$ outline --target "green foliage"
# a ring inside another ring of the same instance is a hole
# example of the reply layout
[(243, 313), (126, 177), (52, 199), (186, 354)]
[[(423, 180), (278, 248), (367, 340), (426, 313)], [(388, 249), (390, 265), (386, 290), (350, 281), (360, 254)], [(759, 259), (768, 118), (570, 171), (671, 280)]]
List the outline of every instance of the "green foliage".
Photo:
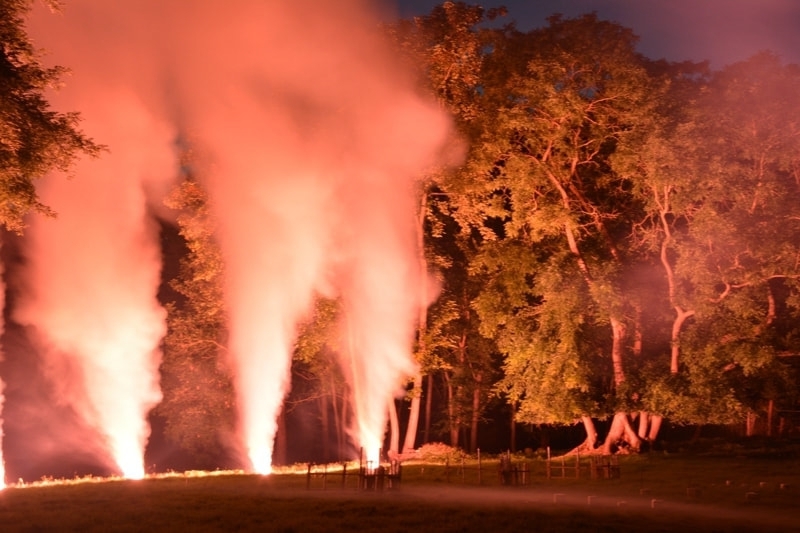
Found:
[[(653, 62), (636, 53), (636, 37), (628, 28), (588, 15), (573, 19), (553, 16), (546, 27), (520, 33), (513, 25), (492, 29), (483, 24), (504, 13), (447, 1), (426, 15), (385, 28), (409, 63), (420, 69), (420, 89), (430, 92), (453, 117), (456, 132), (451, 147), (467, 159), (458, 168), (435, 168), (419, 182), (418, 238), (424, 250), (419, 263), (436, 270), (441, 292), (420, 321), (415, 351), (423, 372), (437, 377), (447, 393), (445, 426), (452, 438), (480, 419), (492, 398), (502, 397), (517, 407), (519, 422), (569, 425), (584, 416), (604, 418), (621, 411), (644, 410), (667, 417), (673, 423), (729, 423), (770, 403), (792, 406), (796, 376), (780, 357), (800, 351), (800, 276), (797, 247), (800, 242), (800, 215), (795, 202), (800, 184), (800, 70), (767, 53), (711, 73), (706, 64)], [(198, 361), (223, 361), (224, 327), (218, 280), (221, 268), (202, 192), (186, 185), (178, 205), (188, 213), (180, 221), (190, 254), (175, 289), (187, 297), (187, 306), (171, 308), (168, 349), (180, 354), (173, 374), (191, 376)], [(295, 355), (315, 394), (336, 396), (341, 384), (331, 355), (338, 350), (339, 302), (319, 297), (313, 314), (300, 328)], [(217, 375), (220, 399), (226, 396), (224, 367), (201, 367), (205, 376)]]
[(457, 464), (467, 456), (459, 448), (455, 448), (442, 443), (435, 442), (422, 445), (415, 453), (415, 459), (432, 463), (444, 463)]
[(463, 2), (446, 1), (435, 7), (429, 15), (401, 21), (388, 27), (388, 32), (410, 63), (422, 71), (423, 83), (460, 123), (462, 128), (479, 116), (478, 89), (482, 81), (480, 76), (488, 32), (477, 29), (482, 22), (494, 19), (505, 14), (504, 8), (486, 10), (478, 5), (468, 5)]
[[(40, 201), (35, 188), (35, 181), (51, 171), (67, 172), (80, 155), (97, 156), (102, 149), (78, 129), (79, 117), (78, 113), (61, 113), (52, 111), (44, 95), (46, 90), (56, 88), (65, 70), (61, 67), (45, 68), (24, 29), (24, 18), (32, 4), (32, 0), (0, 0), (0, 222), (6, 229), (21, 233), (24, 227), (24, 216), (31, 211), (53, 216), (54, 212)], [(58, 4), (50, 1), (52, 8)]]
[[(480, 256), (488, 281), (474, 304), (484, 324), (484, 333), (494, 337), (506, 358), (500, 390), (519, 406), (518, 420), (536, 423), (571, 423), (584, 414), (604, 415), (615, 411), (627, 393), (616, 399), (609, 383), (612, 320), (625, 322), (636, 302), (626, 275), (641, 262), (629, 238), (642, 215), (643, 200), (630, 193), (634, 188), (629, 163), (653, 122), (656, 90), (640, 57), (634, 52), (635, 39), (628, 29), (586, 15), (578, 19), (551, 18), (549, 27), (525, 33), (499, 33), (513, 43), (498, 47), (491, 61), (495, 81), (503, 84), (487, 90), (487, 117), (481, 140), (469, 165), (476, 179), (490, 185), (476, 185), (472, 194), (485, 197), (485, 216), (498, 216), (503, 222), (501, 246), (483, 245)], [(497, 198), (502, 198), (502, 212), (497, 212)], [(500, 77), (501, 66), (508, 68)]]
[(213, 460), (225, 453), (225, 442), (235, 423), (235, 403), (231, 371), (227, 360), (227, 322), (222, 291), (224, 268), (220, 250), (214, 238), (215, 227), (206, 192), (197, 181), (188, 176), (166, 200), (165, 204), (179, 213), (177, 221), (188, 251), (181, 260), (179, 277), (171, 282), (172, 288), (185, 298), (181, 303), (172, 303), (167, 306), (168, 331), (164, 341), (164, 353), (161, 368), (163, 398), (156, 411), (166, 422), (166, 435), (201, 461)]
[[(776, 390), (790, 382), (773, 371), (778, 346), (796, 346), (796, 328), (780, 316), (797, 308), (795, 290), (798, 231), (796, 209), (798, 145), (796, 106), (799, 68), (783, 66), (768, 53), (711, 75), (705, 65), (652, 63), (635, 53), (635, 37), (627, 28), (589, 16), (568, 20), (556, 15), (547, 27), (524, 34), (508, 28), (492, 33), (492, 51), (483, 57), (480, 109), (473, 131), (479, 131), (465, 166), (449, 184), (460, 198), (450, 205), (464, 232), (480, 235), (471, 272), (481, 274), (482, 287), (472, 303), (480, 318), (481, 333), (495, 340), (506, 357), (498, 389), (519, 407), (518, 420), (537, 423), (570, 423), (581, 414), (607, 415), (621, 409), (647, 409), (679, 422), (730, 421), (759, 405), (748, 384), (770, 374)], [(613, 349), (621, 359), (625, 380), (612, 386), (608, 355)], [(670, 347), (676, 346), (680, 375), (670, 373)], [(609, 340), (611, 323), (620, 323), (618, 347)]]

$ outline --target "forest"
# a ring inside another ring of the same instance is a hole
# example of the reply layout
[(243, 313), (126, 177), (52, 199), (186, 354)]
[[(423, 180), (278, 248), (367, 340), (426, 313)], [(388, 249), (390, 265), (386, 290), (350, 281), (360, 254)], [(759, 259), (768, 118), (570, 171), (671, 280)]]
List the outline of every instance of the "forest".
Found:
[[(419, 373), (407, 377), (406, 394), (391, 405), (385, 451), (404, 455), (426, 443), (441, 442), (470, 452), (555, 446), (589, 452), (641, 451), (658, 444), (665, 431), (708, 426), (729, 427), (732, 434), (776, 437), (797, 431), (800, 325), (800, 68), (767, 51), (715, 70), (705, 63), (655, 61), (636, 53), (637, 37), (631, 29), (589, 14), (574, 19), (551, 15), (546, 26), (525, 31), (503, 22), (506, 11), (447, 1), (425, 16), (385, 24), (380, 30), (416, 75), (416, 90), (435, 99), (455, 124), (443, 158), (451, 163), (431, 169), (416, 182), (418, 264), (432, 278), (419, 289), (430, 305), (418, 315), (414, 348)], [(159, 297), (168, 314), (160, 369), (162, 398), (150, 417), (167, 441), (185, 452), (188, 464), (214, 468), (230, 461), (227, 439), (237, 424), (233, 378), (227, 364), (228, 319), (223, 294), (225, 267), (214, 233), (215, 222), (203, 184), (192, 174), (194, 151), (186, 146), (181, 181), (164, 203), (177, 217), (161, 224), (164, 270)], [(80, 115), (49, 113), (42, 91), (61, 71), (14, 60), (7, 47), (0, 57), (1, 93), (26, 95), (12, 113), (5, 98), (0, 119), (0, 218), (7, 231), (24, 231), (24, 215), (49, 209), (36, 197), (35, 180), (50, 169), (66, 169), (80, 153), (99, 154), (104, 148), (80, 132)], [(352, 455), (350, 391), (335, 354), (346, 351), (334, 331), (345, 310), (343, 301), (320, 294), (294, 341), (291, 388), (278, 422), (274, 461), (335, 461)], [(18, 16), (0, 12), (5, 39), (26, 46), (24, 33), (11, 34), (25, 0), (0, 2)], [(10, 127), (23, 121), (28, 132)]]

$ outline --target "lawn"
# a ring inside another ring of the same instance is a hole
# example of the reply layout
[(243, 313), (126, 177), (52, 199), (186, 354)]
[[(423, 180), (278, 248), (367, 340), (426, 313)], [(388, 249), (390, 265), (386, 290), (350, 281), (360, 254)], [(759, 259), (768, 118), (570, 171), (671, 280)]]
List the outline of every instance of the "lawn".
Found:
[(654, 453), (621, 458), (619, 479), (546, 479), (543, 460), (513, 458), (516, 465), (526, 462), (531, 470), (527, 485), (501, 487), (497, 459), (481, 461), (480, 483), (475, 459), (446, 466), (440, 463), (408, 463), (403, 466), (401, 485), (395, 490), (374, 491), (356, 490), (357, 476), (348, 477), (348, 489), (341, 489), (341, 474), (331, 472), (323, 490), (321, 476), (313, 477), (309, 491), (305, 474), (278, 473), (265, 477), (232, 472), (206, 476), (191, 473), (152, 477), (141, 481), (96, 479), (61, 483), (42, 482), (8, 487), (0, 493), (0, 531), (161, 531), (390, 532), (426, 531), (455, 532), (525, 531), (530, 532), (680, 531), (693, 532), (800, 531), (800, 462), (795, 454), (694, 455)]

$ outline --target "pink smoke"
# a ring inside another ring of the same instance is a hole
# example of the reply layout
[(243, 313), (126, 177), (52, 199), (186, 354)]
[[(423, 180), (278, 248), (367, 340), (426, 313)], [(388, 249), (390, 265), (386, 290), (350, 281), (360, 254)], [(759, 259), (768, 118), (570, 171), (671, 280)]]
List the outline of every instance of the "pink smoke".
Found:
[[(47, 177), (40, 189), (43, 201), (58, 211), (58, 218), (32, 217), (23, 249), (28, 261), (25, 277), (27, 289), (14, 314), (19, 323), (34, 326), (47, 358), (66, 361), (77, 370), (67, 381), (62, 374), (48, 376), (61, 382), (62, 399), (74, 407), (106, 440), (106, 445), (119, 470), (128, 477), (143, 476), (143, 451), (150, 431), (145, 420), (148, 412), (159, 400), (157, 346), (164, 332), (164, 313), (154, 297), (160, 280), (160, 253), (155, 226), (147, 213), (142, 182), (149, 175), (171, 176), (174, 162), (170, 147), (171, 131), (148, 115), (134, 94), (84, 85), (75, 82), (76, 91), (62, 95), (63, 101), (84, 113), (86, 132), (114, 147), (99, 160), (84, 160), (77, 166), (75, 179), (69, 181), (60, 176)], [(85, 99), (84, 94), (96, 94), (102, 89), (103, 98)], [(57, 369), (65, 364), (56, 362), (49, 365)]]
[[(377, 16), (365, 1), (319, 2), (312, 0), (201, 2), (186, 5), (153, 0), (106, 2), (71, 0), (62, 17), (39, 17), (33, 31), (53, 53), (53, 61), (73, 68), (69, 95), (58, 101), (83, 113), (87, 132), (112, 150), (99, 161), (82, 164), (73, 182), (49, 178), (44, 197), (61, 214), (57, 220), (34, 220), (28, 247), (30, 294), (17, 317), (37, 327), (59, 354), (83, 361), (83, 383), (69, 387), (85, 391), (85, 416), (104, 428), (113, 448), (123, 446), (107, 427), (113, 419), (131, 419), (124, 442), (141, 444), (143, 414), (157, 399), (154, 349), (163, 330), (162, 312), (154, 303), (159, 260), (143, 189), (156, 196), (167, 187), (170, 166), (178, 166), (168, 148), (175, 130), (192, 139), (203, 155), (198, 172), (209, 192), (225, 261), (231, 361), (235, 372), (243, 446), (255, 471), (269, 472), (278, 415), (286, 393), (297, 323), (307, 315), (315, 292), (340, 294), (346, 306), (348, 349), (342, 359), (355, 391), (356, 439), (367, 448), (379, 447), (387, 420), (386, 405), (416, 368), (411, 352), (419, 283), (414, 236), (414, 178), (435, 161), (448, 125), (434, 104), (421, 98), (377, 34)], [(134, 389), (143, 393), (125, 409), (116, 403)], [(114, 406), (115, 417), (101, 413), (102, 405)]]

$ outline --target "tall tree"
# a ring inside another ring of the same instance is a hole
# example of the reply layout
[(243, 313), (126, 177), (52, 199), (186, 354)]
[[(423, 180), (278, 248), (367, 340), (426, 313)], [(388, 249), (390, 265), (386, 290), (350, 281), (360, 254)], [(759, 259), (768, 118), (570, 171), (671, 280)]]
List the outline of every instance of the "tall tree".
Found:
[(166, 436), (194, 455), (201, 464), (218, 460), (228, 452), (226, 446), (234, 429), (235, 412), (232, 376), (227, 363), (227, 325), (222, 290), (224, 268), (221, 253), (214, 237), (215, 227), (214, 220), (210, 213), (207, 193), (197, 181), (188, 176), (165, 201), (165, 205), (179, 212), (177, 219), (180, 234), (185, 240), (188, 251), (180, 260), (180, 275), (170, 283), (172, 288), (183, 297), (183, 301), (169, 303), (167, 320), (168, 330), (164, 342), (164, 352), (161, 369), (163, 399), (157, 408), (157, 413), (166, 420)]
[[(339, 362), (337, 354), (348, 348), (339, 345), (340, 341), (338, 327), (342, 312), (341, 301), (328, 298), (318, 295), (315, 300), (313, 312), (307, 319), (300, 324), (294, 350), (294, 367), (299, 361), (309, 372), (308, 380), (315, 382), (308, 389), (317, 400), (319, 407), (319, 418), (322, 431), (322, 455), (327, 460), (344, 458), (346, 454), (349, 410), (347, 396), (349, 392)], [(330, 451), (328, 443), (332, 434), (336, 444), (335, 454)], [(306, 401), (311, 398), (307, 397), (295, 401)]]
[[(633, 226), (632, 244), (641, 256), (651, 258), (651, 265), (646, 265), (642, 277), (646, 283), (640, 284), (641, 304), (636, 307), (637, 339), (635, 343), (635, 365), (640, 385), (637, 393), (639, 412), (638, 436), (645, 441), (656, 441), (664, 414), (663, 406), (650, 400), (675, 383), (679, 368), (682, 336), (689, 319), (695, 315), (694, 302), (689, 289), (676, 272), (676, 246), (681, 233), (686, 227), (687, 207), (693, 203), (684, 192), (694, 190), (694, 174), (686, 171), (684, 163), (691, 158), (690, 154), (697, 139), (691, 140), (686, 130), (692, 122), (690, 102), (696, 100), (709, 76), (707, 64), (686, 62), (677, 65), (663, 61), (646, 63), (653, 80), (651, 85), (658, 102), (650, 126), (633, 152), (617, 160), (619, 171), (633, 176), (631, 193), (637, 196), (643, 205), (643, 219)], [(665, 364), (662, 356), (665, 349), (669, 354)], [(648, 340), (643, 339), (643, 329), (647, 329)]]
[(788, 347), (785, 340), (786, 328), (778, 325), (778, 315), (797, 312), (790, 302), (798, 287), (797, 245), (800, 228), (795, 199), (799, 189), (800, 125), (797, 94), (800, 87), (800, 69), (793, 65), (783, 66), (774, 55), (763, 53), (714, 73), (703, 85), (690, 107), (689, 118), (673, 145), (681, 156), (669, 171), (674, 178), (665, 190), (673, 196), (670, 218), (674, 233), (671, 246), (676, 286), (683, 288), (682, 300), (689, 302), (684, 314), (696, 311), (680, 345), (684, 356), (679, 360), (675, 342), (670, 366), (672, 374), (684, 373), (674, 393), (682, 399), (672, 404), (672, 418), (696, 422), (702, 419), (724, 421), (756, 408), (753, 382), (781, 380), (784, 373), (776, 358), (778, 351)]
[[(478, 6), (470, 6), (462, 2), (447, 1), (434, 8), (429, 15), (399, 22), (387, 28), (398, 48), (421, 73), (421, 86), (436, 96), (440, 104), (453, 118), (459, 136), (468, 137), (471, 123), (478, 114), (479, 84), (485, 41), (477, 26), (485, 20), (491, 20), (504, 13), (503, 9), (486, 11)], [(448, 202), (449, 195), (442, 188), (442, 183), (447, 180), (447, 169), (432, 169), (431, 173), (421, 181), (419, 188), (420, 197), (417, 226), (420, 269), (425, 273), (432, 266), (439, 266), (447, 261), (436, 257), (437, 252), (431, 241), (442, 228), (441, 221), (433, 219), (442, 211), (442, 204)], [(428, 322), (428, 310), (423, 308), (419, 315), (417, 341), (417, 359), (422, 363), (420, 374), (414, 377), (410, 397), (411, 407), (403, 450), (413, 450), (416, 440), (423, 387), (423, 373), (429, 374), (426, 425), (430, 420), (430, 402), (433, 380), (432, 369), (424, 364), (432, 360), (430, 356), (437, 348), (426, 345), (431, 339)], [(427, 302), (433, 297), (426, 285), (422, 287), (421, 301)], [(454, 138), (452, 146), (460, 146), (463, 142)], [(441, 325), (441, 317), (434, 317), (434, 322)], [(449, 309), (445, 306), (434, 308), (441, 310)]]
[[(44, 68), (39, 54), (30, 41), (25, 29), (24, 18), (33, 4), (33, 0), (0, 0), (0, 223), (8, 230), (20, 232), (24, 229), (24, 216), (32, 211), (50, 215), (55, 214), (39, 201), (34, 182), (52, 170), (68, 172), (75, 159), (83, 155), (95, 156), (103, 149), (82, 133), (78, 127), (80, 119), (78, 113), (61, 113), (52, 110), (45, 97), (46, 91), (57, 87), (65, 71), (63, 67)], [(59, 3), (52, 0), (48, 4), (55, 9)]]
[[(590, 15), (570, 20), (552, 16), (548, 27), (525, 34), (511, 34), (510, 58), (496, 57), (511, 67), (502, 85), (493, 88), (496, 108), (487, 119), (486, 137), (472, 166), (486, 177), (487, 215), (503, 217), (502, 239), (517, 239), (536, 250), (539, 266), (528, 274), (536, 289), (538, 310), (536, 335), (551, 336), (557, 331), (539, 327), (553, 322), (543, 311), (563, 315), (570, 302), (579, 318), (558, 324), (559, 328), (571, 325), (575, 328), (558, 333), (569, 343), (559, 347), (568, 364), (583, 367), (574, 390), (584, 393), (596, 390), (595, 385), (602, 382), (593, 373), (607, 367), (610, 380), (603, 414), (614, 414), (605, 449), (623, 438), (636, 447), (639, 439), (631, 428), (626, 413), (633, 392), (626, 373), (626, 359), (630, 357), (636, 296), (629, 284), (630, 270), (641, 261), (629, 241), (632, 226), (642, 213), (639, 199), (630, 194), (632, 177), (618, 170), (621, 159), (634, 152), (652, 121), (654, 93), (648, 73), (635, 50), (636, 37), (627, 29)], [(556, 355), (548, 350), (533, 354), (526, 350), (510, 354), (506, 368), (506, 386), (513, 402), (520, 402), (520, 418), (530, 413), (542, 390), (525, 378), (536, 358), (550, 359)], [(580, 418), (587, 429), (586, 449), (594, 449), (597, 435), (589, 411), (560, 414), (561, 423)], [(588, 365), (584, 361), (598, 351), (607, 353), (609, 365)], [(597, 328), (608, 328), (605, 342), (597, 343)], [(551, 417), (563, 406), (550, 408)]]

